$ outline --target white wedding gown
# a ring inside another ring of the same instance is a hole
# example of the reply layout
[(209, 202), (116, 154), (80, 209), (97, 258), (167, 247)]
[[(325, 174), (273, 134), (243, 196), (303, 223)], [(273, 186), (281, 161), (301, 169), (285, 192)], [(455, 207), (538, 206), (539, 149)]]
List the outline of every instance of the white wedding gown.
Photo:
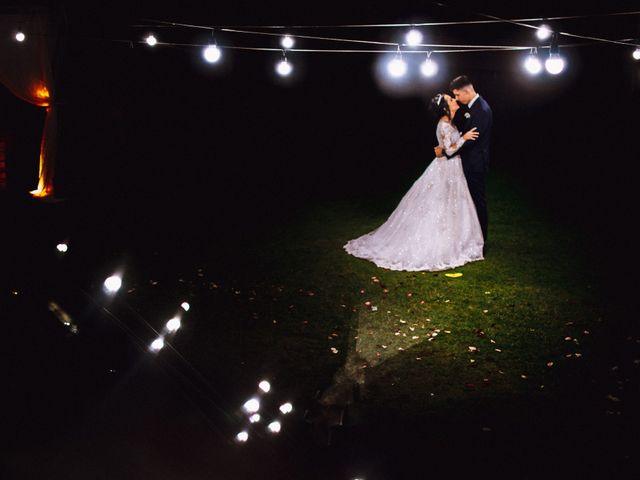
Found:
[[(439, 271), (454, 268), (469, 262), (483, 259), (483, 235), (462, 168), (461, 159), (458, 154), (450, 159), (444, 157), (433, 160), (426, 170), (416, 181), (384, 224), (371, 232), (348, 242), (344, 247), (349, 254), (374, 262), (377, 266), (394, 270), (417, 271)], [(464, 141), (457, 129), (450, 123), (441, 120), (437, 125), (436, 134), (440, 144), (450, 156), (461, 147)]]

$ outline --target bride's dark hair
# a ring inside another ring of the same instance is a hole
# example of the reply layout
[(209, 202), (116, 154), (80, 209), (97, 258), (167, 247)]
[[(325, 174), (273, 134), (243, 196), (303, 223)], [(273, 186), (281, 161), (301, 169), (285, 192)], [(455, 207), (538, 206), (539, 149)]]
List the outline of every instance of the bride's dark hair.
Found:
[(438, 119), (445, 115), (451, 118), (451, 113), (447, 102), (445, 98), (444, 94), (440, 93), (433, 97), (430, 101), (429, 106), (429, 111), (433, 113)]

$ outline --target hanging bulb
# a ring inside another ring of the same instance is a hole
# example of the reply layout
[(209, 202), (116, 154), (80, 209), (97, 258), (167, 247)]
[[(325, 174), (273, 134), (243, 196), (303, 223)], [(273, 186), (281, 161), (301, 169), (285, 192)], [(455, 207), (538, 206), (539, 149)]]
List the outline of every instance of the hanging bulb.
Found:
[(545, 67), (547, 71), (551, 74), (556, 75), (560, 73), (564, 70), (565, 64), (563, 58), (556, 53), (552, 53), (549, 57), (545, 62)]
[(218, 62), (221, 57), (221, 50), (215, 45), (208, 45), (203, 51), (203, 56), (205, 60), (209, 63), (214, 63)]
[(281, 429), (281, 423), (278, 421), (273, 421), (267, 427), (270, 432), (276, 434), (274, 433), (279, 433)]
[(277, 65), (276, 70), (278, 74), (285, 77), (291, 74), (293, 67), (292, 69), (291, 63), (290, 65), (285, 57), (284, 59), (280, 61)]
[(264, 380), (259, 383), (259, 387), (263, 392), (268, 393), (271, 389), (271, 383), (266, 380)]
[(420, 69), (422, 74), (426, 77), (432, 77), (436, 75), (438, 71), (438, 67), (437, 63), (433, 61), (429, 56), (421, 65)]
[(145, 38), (145, 41), (148, 45), (153, 47), (154, 46), (157, 44), (157, 40), (155, 36), (152, 33)]
[(549, 38), (552, 34), (552, 31), (548, 25), (542, 25), (537, 29), (536, 34), (536, 36), (541, 40), (545, 40)]
[(408, 45), (413, 47), (417, 46), (421, 44), (423, 40), (423, 36), (421, 32), (418, 30), (414, 28), (410, 29), (405, 36), (405, 40)]
[(104, 282), (104, 288), (110, 293), (115, 293), (121, 288), (122, 284), (122, 278), (118, 275), (114, 275), (107, 278)]
[(289, 35), (285, 35), (281, 40), (281, 46), (286, 49), (291, 49), (294, 45), (294, 38)]
[(253, 398), (249, 400), (243, 405), (244, 410), (249, 413), (251, 414), (259, 412), (260, 406), (259, 399)]
[(564, 60), (559, 54), (558, 38), (558, 34), (556, 33), (553, 38), (550, 47), (549, 56), (545, 63), (545, 67), (548, 72), (553, 75), (556, 75), (560, 73), (564, 70), (565, 64)]
[(388, 62), (387, 67), (388, 72), (392, 77), (397, 78), (401, 77), (405, 75), (407, 70), (407, 64), (402, 58), (401, 54), (400, 45), (398, 45), (397, 52), (394, 58)]
[(164, 346), (164, 340), (161, 336), (152, 342), (150, 348), (151, 350), (156, 352), (161, 350)]
[(635, 60), (640, 60), (640, 46), (633, 51), (632, 56), (634, 59)]
[(536, 56), (537, 51), (532, 50), (525, 61), (524, 64), (525, 69), (532, 75), (536, 75), (541, 72), (542, 68), (542, 64), (539, 59), (537, 55)]
[(26, 36), (22, 31), (18, 31), (15, 35), (15, 40), (19, 42), (23, 42), (26, 38)]
[(257, 413), (252, 415), (249, 418), (250, 423), (256, 423), (260, 421), (261, 419), (261, 418), (260, 414)]
[(166, 322), (166, 327), (169, 332), (175, 332), (181, 327), (181, 323), (180, 318), (176, 317), (175, 317)]

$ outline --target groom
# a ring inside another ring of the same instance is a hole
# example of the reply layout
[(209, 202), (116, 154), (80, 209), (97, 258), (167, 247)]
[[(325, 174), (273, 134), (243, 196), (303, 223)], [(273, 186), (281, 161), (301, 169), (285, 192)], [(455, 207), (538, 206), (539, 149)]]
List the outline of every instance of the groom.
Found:
[[(460, 132), (466, 132), (475, 127), (479, 133), (478, 139), (474, 141), (468, 141), (455, 153), (461, 156), (463, 169), (471, 196), (475, 205), (482, 231), (486, 247), (488, 228), (488, 217), (485, 193), (485, 177), (488, 170), (490, 141), (492, 122), (492, 112), (489, 105), (475, 90), (471, 82), (467, 76), (461, 75), (452, 80), (449, 87), (455, 98), (461, 106), (454, 118), (454, 123)], [(437, 157), (443, 157), (443, 148), (438, 146), (434, 149)]]

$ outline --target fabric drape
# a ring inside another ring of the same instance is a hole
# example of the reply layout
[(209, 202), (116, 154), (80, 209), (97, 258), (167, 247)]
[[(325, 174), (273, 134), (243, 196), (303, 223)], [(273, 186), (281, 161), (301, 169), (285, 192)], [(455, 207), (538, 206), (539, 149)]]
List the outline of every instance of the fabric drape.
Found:
[[(54, 51), (57, 40), (57, 28), (54, 20), (47, 11), (36, 11), (23, 14), (0, 14), (0, 82), (11, 92), (22, 100), (46, 109), (46, 113), (40, 149), (38, 184), (32, 195), (39, 197), (52, 196), (54, 189), (54, 177), (58, 135), (58, 114), (55, 98), (55, 88), (53, 74)], [(25, 40), (20, 42), (15, 39), (17, 31), (25, 33)]]

